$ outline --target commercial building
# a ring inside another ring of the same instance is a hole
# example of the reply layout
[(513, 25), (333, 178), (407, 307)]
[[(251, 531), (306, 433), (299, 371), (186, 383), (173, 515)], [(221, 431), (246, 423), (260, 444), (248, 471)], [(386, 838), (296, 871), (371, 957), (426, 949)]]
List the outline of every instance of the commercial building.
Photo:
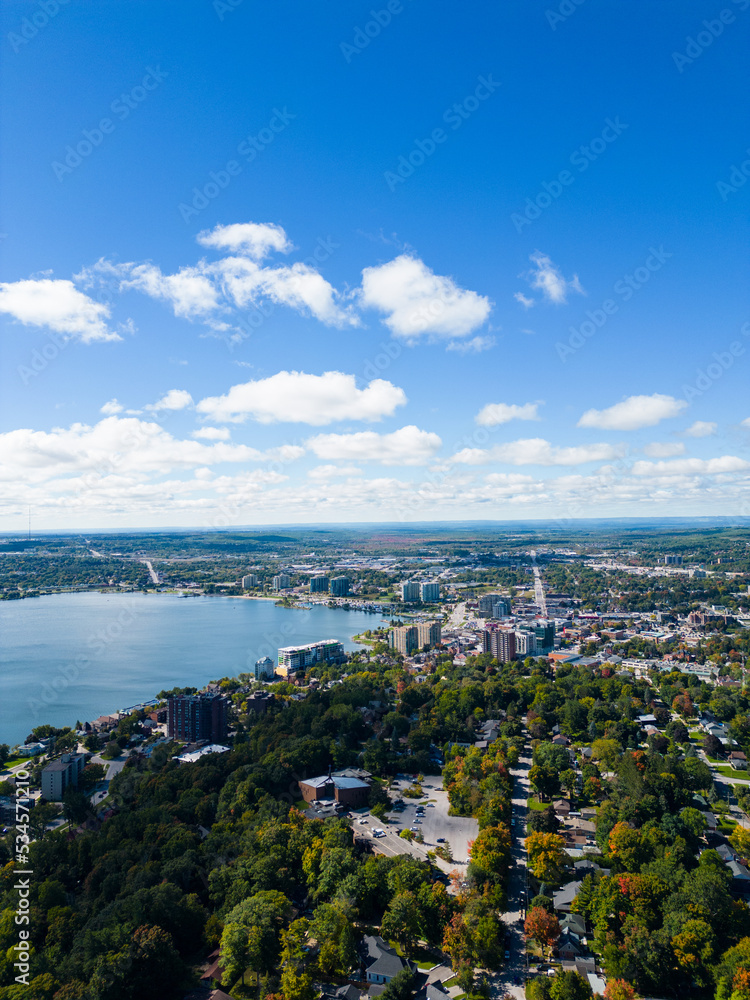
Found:
[(492, 618), (498, 618), (509, 617), (511, 614), (511, 602), (510, 598), (502, 597), (497, 599), (492, 608)]
[(274, 674), (274, 664), (271, 658), (266, 656), (256, 661), (253, 668), (253, 675), (256, 680), (264, 680), (273, 678)]
[(414, 581), (409, 581), (401, 583), (401, 598), (404, 603), (412, 603), (420, 601), (420, 586), (418, 582)]
[(331, 596), (341, 597), (349, 595), (350, 581), (346, 576), (339, 576), (331, 579), (329, 588)]
[(66, 789), (71, 786), (77, 786), (85, 765), (85, 754), (63, 754), (61, 758), (50, 763), (43, 768), (41, 774), (41, 787), (43, 797), (49, 801), (62, 801)]
[(674, 565), (681, 566), (683, 560), (681, 555), (664, 555), (664, 565)]
[(336, 662), (342, 661), (345, 656), (343, 644), (335, 640), (325, 640), (317, 642), (296, 646), (279, 648), (275, 674), (286, 678), (310, 667), (321, 661)]
[(323, 575), (317, 575), (310, 578), (309, 589), (310, 593), (315, 593), (328, 592), (329, 586), (329, 580), (327, 576)]
[(241, 585), (243, 589), (253, 589), (260, 586), (260, 578), (254, 574), (247, 574), (241, 578)]
[(489, 652), (499, 662), (510, 662), (516, 657), (516, 637), (513, 631), (496, 626), (490, 625), (483, 630), (483, 652)]
[(205, 741), (220, 743), (227, 738), (229, 700), (222, 695), (213, 693), (201, 693), (194, 695), (172, 696), (168, 698), (168, 710), (167, 731), (170, 738), (180, 739), (190, 743)]
[(478, 611), (479, 617), (488, 618), (493, 617), (495, 606), (499, 603), (507, 602), (507, 614), (510, 614), (510, 599), (499, 594), (483, 594), (478, 599)]
[(292, 581), (290, 576), (286, 574), (278, 574), (272, 578), (272, 586), (273, 590), (278, 591), (290, 588), (292, 584)]
[(544, 652), (554, 649), (555, 627), (554, 621), (540, 620), (535, 623), (534, 629), (536, 637), (538, 652)]
[(419, 636), (417, 626), (402, 626), (391, 629), (389, 635), (389, 641), (392, 648), (406, 656), (416, 652), (419, 647)]
[(536, 635), (533, 630), (520, 630), (515, 632), (516, 640), (516, 651), (518, 655), (525, 656), (533, 656), (537, 654), (538, 649)]
[(367, 804), (369, 796), (370, 786), (368, 782), (356, 777), (344, 776), (340, 774), (334, 774), (330, 772), (326, 775), (299, 781), (298, 786), (304, 800), (309, 803), (320, 800), (327, 800), (334, 799), (338, 803), (350, 808), (357, 808)]
[(440, 585), (436, 582), (426, 582), (420, 584), (420, 598), (423, 603), (433, 603), (439, 601), (440, 597)]

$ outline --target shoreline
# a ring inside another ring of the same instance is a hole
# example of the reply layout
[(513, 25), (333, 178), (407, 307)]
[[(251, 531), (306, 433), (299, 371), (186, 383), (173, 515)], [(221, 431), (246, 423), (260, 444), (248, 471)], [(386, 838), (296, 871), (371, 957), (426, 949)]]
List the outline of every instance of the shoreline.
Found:
[[(110, 597), (118, 597), (124, 600), (135, 595), (146, 597), (154, 596), (178, 598), (181, 592), (137, 591), (104, 591), (91, 589), (63, 592), (66, 597), (78, 594), (93, 594)], [(46, 724), (61, 728), (68, 725), (75, 731), (75, 719), (53, 722), (44, 717), (40, 716), (29, 718), (29, 730), (18, 740), (0, 733), (0, 742), (8, 742), (18, 747), (34, 728)], [(312, 610), (312, 608), (297, 608), (280, 604), (275, 597), (250, 595), (229, 595), (200, 593), (186, 596), (205, 597), (230, 597), (269, 602), (275, 606), (287, 611), (300, 610)], [(219, 680), (224, 676), (236, 678), (238, 673), (226, 673), (216, 678), (204, 677), (202, 684), (188, 679), (178, 682), (178, 686), (194, 686), (199, 690), (214, 679)], [(354, 644), (357, 649), (367, 649), (367, 643), (358, 638), (362, 627), (358, 627), (353, 634), (349, 633), (343, 641)], [(99, 713), (90, 719), (77, 716), (83, 722), (91, 722), (95, 717), (126, 711), (129, 706), (112, 710), (89, 709)], [(158, 700), (155, 691), (153, 697), (139, 698), (130, 705), (145, 705), (152, 704)], [(324, 603), (314, 605), (327, 610), (348, 610), (340, 608), (330, 608)], [(51, 597), (62, 596), (59, 592), (35, 595), (41, 597)], [(364, 614), (362, 610), (350, 607), (349, 613)], [(164, 689), (169, 682), (165, 681), (159, 688)], [(279, 683), (283, 678), (275, 678)]]

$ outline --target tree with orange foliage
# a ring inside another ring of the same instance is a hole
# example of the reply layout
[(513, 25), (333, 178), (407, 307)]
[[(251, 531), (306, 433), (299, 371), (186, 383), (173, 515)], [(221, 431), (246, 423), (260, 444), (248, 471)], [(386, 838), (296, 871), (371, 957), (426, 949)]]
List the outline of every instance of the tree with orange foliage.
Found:
[(536, 907), (529, 911), (525, 921), (524, 928), (527, 937), (532, 938), (538, 942), (544, 954), (545, 949), (552, 949), (561, 932), (558, 918), (543, 907)]
[(637, 995), (633, 986), (623, 979), (611, 979), (607, 984), (603, 995), (605, 1000), (635, 1000)]

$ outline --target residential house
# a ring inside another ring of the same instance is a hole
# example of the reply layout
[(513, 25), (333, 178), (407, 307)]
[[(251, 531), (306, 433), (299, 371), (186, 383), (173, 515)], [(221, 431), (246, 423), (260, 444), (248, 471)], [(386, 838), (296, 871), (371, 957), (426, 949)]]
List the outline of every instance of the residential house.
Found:
[(570, 913), (572, 903), (582, 884), (582, 879), (568, 883), (553, 894), (553, 906), (555, 911), (563, 913)]
[(743, 770), (747, 769), (748, 764), (746, 755), (741, 751), (733, 751), (729, 753), (728, 758), (731, 766), (736, 770)]
[(568, 816), (571, 811), (571, 805), (569, 801), (564, 799), (553, 800), (552, 805), (553, 809), (556, 815), (563, 818)]
[(578, 937), (567, 930), (562, 932), (558, 940), (556, 947), (558, 955), (561, 960), (574, 962), (578, 958), (582, 957), (587, 950)]
[(403, 969), (408, 968), (416, 973), (418, 967), (412, 962), (401, 957), (382, 937), (368, 935), (363, 939), (363, 944), (366, 951), (366, 977), (368, 983), (381, 984), (388, 984)]

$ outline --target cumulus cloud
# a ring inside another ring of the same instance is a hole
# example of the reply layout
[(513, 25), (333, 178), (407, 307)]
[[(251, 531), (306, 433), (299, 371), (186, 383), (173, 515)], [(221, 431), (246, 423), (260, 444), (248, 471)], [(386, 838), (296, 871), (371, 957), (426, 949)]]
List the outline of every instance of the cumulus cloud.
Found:
[(310, 469), (307, 474), (309, 478), (314, 480), (325, 481), (335, 478), (347, 478), (355, 476), (362, 476), (363, 470), (355, 465), (340, 466), (329, 464), (325, 464)]
[(160, 399), (156, 403), (147, 405), (143, 408), (147, 411), (157, 412), (162, 410), (175, 411), (181, 410), (193, 405), (193, 399), (190, 393), (185, 390), (175, 389), (171, 389)]
[(395, 337), (414, 343), (421, 337), (432, 339), (452, 338), (466, 336), (484, 323), (491, 311), (491, 302), (487, 297), (459, 287), (451, 277), (437, 275), (418, 258), (404, 254), (385, 264), (363, 269), (359, 300), (364, 307), (374, 309), (384, 314), (383, 321)]
[(375, 379), (363, 389), (357, 388), (354, 375), (333, 371), (317, 375), (294, 371), (282, 371), (268, 378), (234, 385), (226, 394), (201, 400), (197, 405), (197, 411), (212, 420), (239, 422), (251, 417), (262, 423), (285, 422), (298, 422), (321, 426), (340, 420), (354, 419), (372, 422), (391, 415), (397, 407), (406, 404), (406, 395), (402, 389), (385, 380)]
[(599, 443), (568, 447), (558, 447), (541, 438), (532, 438), (499, 444), (490, 449), (466, 448), (453, 455), (451, 461), (458, 464), (479, 465), (500, 462), (518, 466), (527, 465), (554, 466), (572, 466), (597, 461), (603, 461), (621, 458), (625, 453), (625, 446), (616, 446), (605, 443)]
[(657, 462), (638, 461), (633, 464), (632, 471), (635, 476), (672, 476), (695, 475), (714, 475), (744, 471), (750, 468), (750, 462), (735, 456), (727, 455), (709, 459), (688, 458)]
[[(561, 271), (552, 261), (550, 257), (536, 250), (529, 258), (534, 265), (528, 275), (528, 280), (531, 287), (540, 291), (546, 300), (558, 305), (566, 303), (569, 292), (585, 294), (577, 275), (569, 280), (565, 279)], [(524, 306), (528, 305), (524, 297), (515, 296)]]
[(662, 421), (679, 415), (688, 405), (686, 401), (677, 399), (671, 396), (657, 393), (652, 395), (639, 395), (631, 396), (604, 410), (589, 409), (581, 416), (577, 426), (611, 430), (634, 430), (654, 426)]
[(480, 353), (484, 351), (489, 350), (496, 345), (496, 339), (492, 336), (482, 336), (478, 335), (468, 340), (462, 340), (450, 341), (446, 347), (446, 351), (454, 351), (462, 354), (473, 353)]
[(525, 295), (524, 293), (520, 292), (516, 292), (514, 295), (514, 299), (521, 305), (526, 309), (532, 308), (535, 304), (534, 299)]
[(523, 405), (499, 403), (492, 403), (484, 406), (475, 419), (476, 423), (482, 426), (497, 426), (515, 420), (539, 420), (538, 412), (539, 403), (528, 403)]
[(28, 481), (39, 482), (76, 473), (94, 473), (98, 475), (154, 472), (165, 473), (172, 469), (212, 465), (223, 462), (259, 461), (265, 454), (251, 447), (220, 442), (211, 445), (175, 438), (156, 423), (129, 417), (108, 416), (92, 426), (76, 422), (68, 428), (55, 428), (49, 432), (20, 429), (0, 434), (0, 460), (3, 466), (2, 478), (14, 477)]
[(690, 427), (686, 429), (684, 433), (688, 436), (696, 438), (708, 437), (716, 433), (718, 427), (717, 423), (705, 421), (695, 421)]
[(389, 434), (380, 434), (371, 431), (346, 434), (327, 434), (319, 435), (308, 440), (307, 445), (317, 457), (326, 460), (365, 461), (378, 462), (384, 465), (419, 465), (427, 463), (442, 445), (440, 437), (435, 433), (424, 431), (413, 425), (409, 425)]
[(208, 248), (229, 250), (235, 253), (245, 254), (256, 260), (261, 260), (273, 252), (287, 253), (293, 248), (283, 228), (274, 224), (246, 223), (237, 223), (228, 225), (216, 225), (213, 230), (203, 230), (196, 238), (199, 244)]
[(227, 320), (233, 308), (261, 307), (266, 303), (283, 305), (332, 326), (359, 325), (359, 320), (351, 305), (311, 266), (300, 262), (275, 267), (263, 266), (258, 262), (272, 252), (290, 252), (291, 246), (283, 229), (271, 224), (239, 223), (204, 231), (197, 236), (199, 244), (211, 249), (230, 251), (230, 255), (213, 262), (204, 259), (169, 274), (152, 262), (114, 263), (103, 258), (91, 267), (83, 269), (78, 278), (87, 284), (114, 281), (120, 291), (134, 290), (170, 305), (176, 317), (202, 321), (215, 331), (231, 335), (239, 333)]
[(116, 341), (122, 339), (117, 333), (109, 329), (106, 322), (110, 315), (109, 306), (94, 300), (77, 288), (72, 281), (63, 279), (39, 278), (0, 283), (0, 312), (10, 315), (19, 323), (29, 326), (46, 327), (67, 337), (86, 343), (97, 341)]
[(685, 451), (685, 445), (681, 442), (653, 442), (644, 446), (643, 450), (645, 454), (652, 458), (668, 458), (683, 454)]
[(230, 437), (230, 430), (225, 427), (204, 427), (192, 432), (192, 437), (200, 440), (227, 441)]
[(750, 417), (744, 419), (740, 422), (740, 426), (747, 429), (750, 429)]
[(102, 405), (100, 409), (101, 414), (109, 415), (115, 415), (122, 412), (124, 408), (115, 397)]

